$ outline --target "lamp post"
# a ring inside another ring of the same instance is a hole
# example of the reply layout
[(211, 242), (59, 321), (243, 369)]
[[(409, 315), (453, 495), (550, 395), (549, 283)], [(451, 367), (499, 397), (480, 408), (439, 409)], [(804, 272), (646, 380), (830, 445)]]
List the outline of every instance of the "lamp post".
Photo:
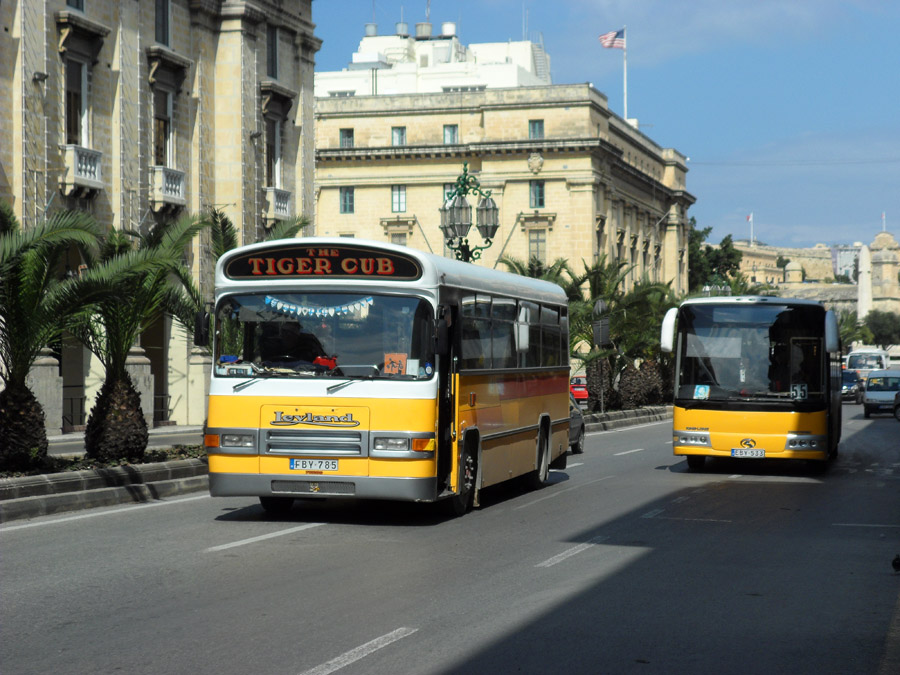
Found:
[[(455, 180), (455, 189), (447, 193), (443, 204), (439, 209), (441, 221), (440, 228), (444, 235), (446, 246), (454, 252), (457, 259), (466, 262), (480, 259), (482, 251), (490, 247), (499, 225), (499, 209), (492, 198), (490, 190), (482, 190), (476, 177), (468, 173), (467, 163), (463, 163), (463, 173)], [(474, 246), (469, 244), (467, 237), (472, 224), (472, 208), (466, 199), (467, 194), (475, 194), (480, 197), (476, 210), (476, 226), (484, 241), (484, 246)]]

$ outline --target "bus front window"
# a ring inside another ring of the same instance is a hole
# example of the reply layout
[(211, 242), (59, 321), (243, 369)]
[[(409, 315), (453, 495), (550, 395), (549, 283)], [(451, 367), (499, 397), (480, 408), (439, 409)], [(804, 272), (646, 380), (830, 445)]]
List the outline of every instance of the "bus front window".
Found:
[(323, 293), (274, 292), (266, 294), (245, 294), (228, 296), (221, 301), (216, 311), (215, 334), (215, 375), (227, 377), (242, 377), (263, 373), (268, 377), (326, 376), (411, 379), (428, 379), (434, 375), (433, 314), (430, 305), (420, 298), (342, 293)]
[(792, 400), (822, 399), (824, 395), (824, 376), (826, 364), (821, 337), (815, 327), (822, 325), (821, 311), (814, 308), (767, 305), (754, 308), (699, 304), (681, 308), (679, 331), (682, 335), (679, 359), (677, 398), (681, 399), (726, 401), (783, 399)]

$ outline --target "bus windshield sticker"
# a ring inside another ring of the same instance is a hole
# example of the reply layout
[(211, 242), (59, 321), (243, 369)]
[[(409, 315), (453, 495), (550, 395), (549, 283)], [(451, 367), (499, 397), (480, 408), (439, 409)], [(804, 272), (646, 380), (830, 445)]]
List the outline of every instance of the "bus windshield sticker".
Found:
[(275, 311), (289, 316), (303, 316), (322, 317), (339, 315), (360, 314), (374, 304), (374, 299), (371, 295), (355, 302), (329, 307), (304, 307), (266, 295), (265, 304)]
[(408, 354), (404, 353), (384, 353), (384, 365), (383, 369), (386, 374), (391, 374), (400, 375), (407, 374), (407, 364)]
[(705, 400), (709, 400), (710, 390), (710, 385), (695, 385), (694, 392), (694, 399)]

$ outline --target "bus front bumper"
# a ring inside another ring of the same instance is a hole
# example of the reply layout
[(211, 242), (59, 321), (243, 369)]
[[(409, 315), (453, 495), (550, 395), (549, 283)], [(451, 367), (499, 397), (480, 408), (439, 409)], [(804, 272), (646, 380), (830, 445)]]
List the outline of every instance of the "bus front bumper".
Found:
[(211, 496), (240, 496), (312, 498), (339, 498), (376, 499), (421, 502), (433, 502), (437, 496), (437, 479), (433, 477), (416, 478), (369, 476), (294, 476), (282, 474), (238, 474), (209, 472), (209, 487)]

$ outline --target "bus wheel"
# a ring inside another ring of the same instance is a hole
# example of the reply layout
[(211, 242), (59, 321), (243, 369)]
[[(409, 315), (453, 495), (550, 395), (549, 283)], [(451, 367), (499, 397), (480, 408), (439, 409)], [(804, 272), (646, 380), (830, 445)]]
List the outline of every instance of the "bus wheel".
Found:
[(693, 471), (699, 471), (703, 469), (705, 462), (705, 456), (699, 455), (687, 455), (686, 458), (689, 469)]
[(546, 485), (549, 479), (549, 471), (550, 467), (549, 454), (549, 444), (547, 438), (542, 434), (539, 442), (540, 446), (537, 469), (528, 475), (528, 484), (531, 489), (538, 489)]
[(266, 513), (274, 515), (284, 514), (290, 511), (293, 505), (294, 499), (285, 497), (260, 497), (259, 499), (262, 507)]
[(459, 493), (444, 500), (442, 506), (447, 515), (458, 517), (464, 515), (474, 506), (475, 484), (477, 473), (477, 464), (470, 449), (465, 448), (460, 469), (462, 473), (460, 483), (461, 483)]

